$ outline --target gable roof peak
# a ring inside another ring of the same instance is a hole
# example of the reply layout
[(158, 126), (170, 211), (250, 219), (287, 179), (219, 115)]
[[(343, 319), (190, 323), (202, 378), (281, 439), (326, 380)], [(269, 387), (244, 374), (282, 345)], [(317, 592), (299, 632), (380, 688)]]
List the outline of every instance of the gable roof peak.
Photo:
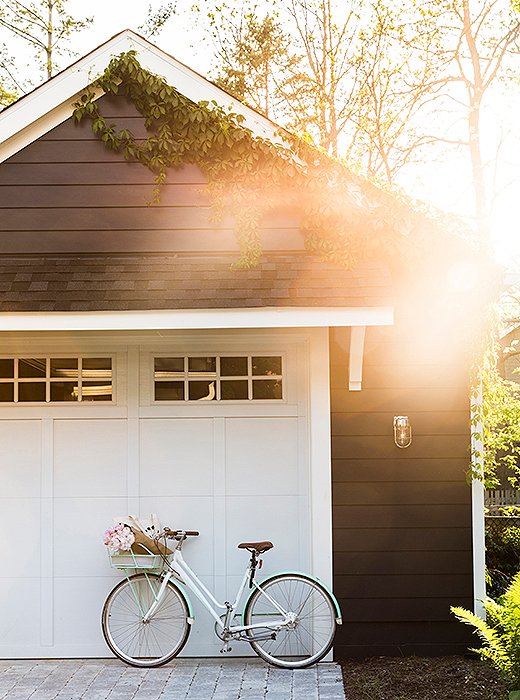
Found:
[(201, 75), (129, 28), (121, 31), (31, 92), (0, 112), (0, 162), (5, 160), (70, 117), (74, 109), (74, 104), (88, 85), (94, 82), (103, 72), (113, 57), (134, 50), (142, 67), (151, 72), (161, 76), (171, 85), (194, 102), (215, 100), (222, 107), (244, 116), (244, 125), (256, 135), (278, 142), (277, 132), (279, 127), (261, 114), (243, 104), (234, 97)]

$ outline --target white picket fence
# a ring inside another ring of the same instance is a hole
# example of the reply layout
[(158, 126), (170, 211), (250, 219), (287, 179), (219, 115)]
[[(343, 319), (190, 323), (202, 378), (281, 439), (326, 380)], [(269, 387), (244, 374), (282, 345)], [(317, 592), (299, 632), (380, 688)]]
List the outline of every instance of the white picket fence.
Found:
[(499, 506), (520, 505), (520, 491), (513, 489), (498, 489), (496, 490), (487, 490), (485, 493), (485, 504), (488, 506)]

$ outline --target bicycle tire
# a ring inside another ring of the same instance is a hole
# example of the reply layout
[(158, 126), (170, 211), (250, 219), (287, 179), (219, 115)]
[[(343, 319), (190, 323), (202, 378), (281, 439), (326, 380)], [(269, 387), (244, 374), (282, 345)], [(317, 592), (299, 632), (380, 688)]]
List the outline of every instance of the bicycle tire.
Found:
[(108, 595), (102, 611), (102, 630), (106, 643), (115, 655), (129, 665), (140, 667), (155, 667), (163, 665), (179, 654), (187, 641), (191, 626), (187, 620), (190, 616), (187, 602), (183, 593), (174, 583), (168, 581), (161, 603), (151, 619), (144, 623), (142, 611), (148, 610), (153, 600), (153, 593), (157, 593), (163, 580), (159, 575), (142, 573), (131, 576), (117, 584)]
[[(255, 589), (246, 604), (244, 611), (244, 624), (248, 625), (269, 622), (270, 626), (264, 629), (246, 630), (246, 635), (253, 650), (263, 659), (273, 665), (285, 668), (305, 668), (318, 662), (328, 653), (332, 646), (336, 629), (336, 608), (333, 600), (328, 591), (318, 582), (301, 574), (280, 574), (270, 578), (260, 584), (260, 589)], [(284, 618), (262, 591), (264, 591), (288, 613), (293, 613), (295, 619), (290, 627), (282, 624)], [(282, 625), (278, 630), (273, 630), (273, 625)], [(274, 638), (257, 639), (272, 634)]]

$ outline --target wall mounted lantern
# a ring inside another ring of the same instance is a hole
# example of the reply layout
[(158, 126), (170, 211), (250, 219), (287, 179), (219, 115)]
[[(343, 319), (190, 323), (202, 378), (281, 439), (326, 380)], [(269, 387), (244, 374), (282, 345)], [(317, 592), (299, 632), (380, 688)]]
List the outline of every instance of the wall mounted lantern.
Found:
[(412, 430), (408, 416), (394, 416), (393, 426), (394, 428), (394, 441), (397, 447), (401, 448), (405, 448), (409, 447), (412, 441)]

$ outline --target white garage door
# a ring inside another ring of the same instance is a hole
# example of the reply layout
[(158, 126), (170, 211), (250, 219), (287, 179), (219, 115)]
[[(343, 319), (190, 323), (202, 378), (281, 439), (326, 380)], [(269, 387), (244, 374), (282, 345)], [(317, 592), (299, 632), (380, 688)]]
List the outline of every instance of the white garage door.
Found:
[[(311, 567), (310, 506), (309, 356), (308, 339), (302, 333), (278, 332), (276, 337), (266, 332), (169, 335), (165, 338), (101, 336), (53, 341), (31, 346), (31, 355), (10, 352), (0, 358), (0, 526), (3, 564), (0, 574), (0, 650), (3, 657), (108, 656), (98, 621), (105, 596), (121, 575), (109, 566), (100, 537), (115, 515), (156, 513), (172, 528), (200, 529), (201, 536), (185, 545), (185, 557), (219, 599), (232, 598), (248, 558), (235, 547), (242, 539), (272, 539), (276, 548), (265, 556), (263, 573), (290, 568), (307, 570)], [(219, 652), (209, 616), (193, 600), (197, 619), (184, 655), (212, 655)], [(237, 643), (233, 652), (244, 655), (249, 650)]]

